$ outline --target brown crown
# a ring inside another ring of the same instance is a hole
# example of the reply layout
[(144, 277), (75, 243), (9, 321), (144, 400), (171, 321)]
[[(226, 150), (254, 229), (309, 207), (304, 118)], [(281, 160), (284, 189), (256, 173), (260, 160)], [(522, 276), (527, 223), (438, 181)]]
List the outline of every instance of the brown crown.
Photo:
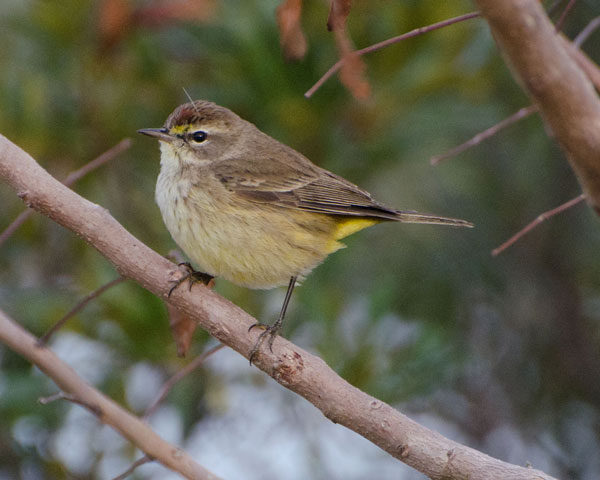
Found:
[(228, 125), (237, 116), (227, 109), (208, 101), (198, 100), (191, 103), (182, 104), (178, 107), (170, 114), (165, 123), (164, 127), (170, 129), (175, 126), (200, 123), (199, 124), (210, 122), (211, 123), (219, 122)]

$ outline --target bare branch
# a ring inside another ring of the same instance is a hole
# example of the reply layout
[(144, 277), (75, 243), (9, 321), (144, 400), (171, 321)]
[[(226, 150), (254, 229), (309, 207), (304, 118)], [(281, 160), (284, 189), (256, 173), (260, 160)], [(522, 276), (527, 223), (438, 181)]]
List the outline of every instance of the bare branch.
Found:
[(6, 228), (0, 235), (0, 245), (2, 245), (28, 218), (32, 215), (33, 211), (28, 209), (20, 213)]
[(74, 395), (60, 391), (50, 396), (38, 398), (38, 401), (40, 404), (45, 405), (52, 403), (59, 400), (65, 400), (83, 407), (90, 411), (93, 414), (98, 417), (100, 417), (102, 413), (100, 409), (96, 406), (92, 404), (88, 404)]
[(569, 2), (561, 14), (556, 24), (555, 28), (557, 32), (561, 31), (566, 19), (569, 15), (569, 13), (575, 4), (576, 0), (569, 0)]
[(487, 20), (496, 41), (520, 82), (538, 107), (543, 118), (566, 153), (568, 161), (575, 172), (590, 205), (600, 214), (600, 107), (600, 101), (590, 81), (574, 60), (541, 6), (537, 0), (475, 0), (483, 17)]
[(94, 170), (114, 159), (123, 152), (130, 148), (132, 144), (131, 138), (125, 138), (111, 148), (80, 168), (68, 174), (62, 183), (65, 185), (70, 186)]
[(497, 256), (516, 242), (522, 237), (546, 220), (572, 207), (581, 202), (585, 199), (585, 195), (582, 194), (572, 199), (557, 207), (541, 214), (535, 219), (514, 235), (508, 240), (491, 252), (492, 256)]
[[(406, 33), (386, 40), (365, 48), (353, 52), (353, 54), (359, 56), (379, 50), (413, 37), (441, 28), (479, 16), (478, 12), (474, 12), (466, 14), (423, 27), (418, 28)], [(342, 58), (331, 67), (308, 91), (304, 94), (305, 98), (309, 98), (332, 76), (344, 65), (344, 59)]]
[(38, 345), (42, 346), (46, 345), (52, 335), (59, 329), (72, 317), (80, 311), (91, 301), (99, 296), (107, 290), (120, 283), (126, 280), (122, 277), (118, 277), (93, 291), (84, 298), (50, 328), (38, 341)]
[[(63, 182), (68, 187), (89, 173), (113, 159), (131, 146), (131, 138), (125, 138), (113, 147), (80, 168), (67, 175)], [(0, 235), (0, 246), (30, 217), (33, 211), (29, 209), (20, 213), (15, 219)]]
[[(388, 405), (354, 387), (340, 377), (321, 360), (281, 337), (276, 337), (272, 351), (264, 347), (255, 358), (254, 364), (287, 388), (301, 395), (322, 411), (327, 418), (352, 430), (368, 439), (391, 455), (434, 479), (505, 480), (551, 480), (550, 476), (540, 471), (509, 464), (452, 441), (418, 424)], [(26, 204), (76, 233), (112, 262), (121, 275), (134, 280), (166, 301), (170, 288), (169, 273), (179, 271), (173, 264), (146, 246), (124, 229), (105, 209), (86, 200), (55, 180), (28, 155), (0, 134), (0, 175)], [(191, 292), (184, 288), (175, 290), (168, 301), (195, 320), (212, 336), (247, 358), (260, 333), (247, 330), (257, 321), (242, 310), (203, 285), (199, 285)], [(51, 354), (46, 350), (35, 347), (35, 339), (14, 342), (9, 334), (10, 347), (37, 362), (40, 352)], [(67, 392), (73, 391), (54, 370), (55, 360), (46, 360), (43, 370)], [(181, 466), (171, 458), (160, 457), (161, 449), (148, 447), (143, 450), (160, 461)], [(104, 421), (115, 422), (114, 411), (121, 411), (113, 404), (102, 408)], [(97, 398), (88, 401), (79, 391), (76, 395), (92, 405)], [(0, 322), (0, 334), (9, 327)], [(123, 428), (124, 421), (115, 423), (116, 428)], [(172, 451), (165, 448), (162, 453)]]
[(600, 16), (599, 16), (589, 22), (586, 26), (575, 38), (572, 43), (570, 42), (563, 36), (564, 43), (568, 46), (569, 51), (579, 66), (586, 74), (595, 87), (598, 92), (600, 92), (600, 67), (586, 55), (583, 51), (579, 49), (587, 40), (600, 26)]
[(56, 401), (61, 400), (67, 400), (73, 402), (75, 401), (75, 398), (71, 395), (65, 394), (64, 392), (60, 391), (52, 395), (45, 397), (41, 397), (38, 399), (39, 403), (43, 405), (47, 405)]
[(600, 28), (600, 15), (594, 19), (588, 23), (588, 24), (576, 37), (573, 41), (573, 44), (579, 48), (589, 37), (596, 29)]
[(561, 31), (564, 23), (567, 17), (570, 12), (576, 1), (577, 0), (569, 0), (569, 2), (561, 14), (561, 15), (556, 23), (555, 28), (556, 32), (557, 32)]
[(142, 418), (146, 419), (152, 415), (164, 400), (173, 387), (182, 379), (190, 373), (201, 366), (208, 357), (225, 347), (222, 343), (213, 347), (197, 357), (182, 369), (177, 372), (162, 385), (159, 394), (146, 410)]
[(491, 127), (481, 132), (462, 144), (457, 146), (442, 154), (430, 158), (430, 165), (436, 165), (442, 161), (457, 155), (479, 144), (497, 133), (501, 130), (537, 112), (538, 108), (534, 105), (530, 105), (530, 106), (522, 108), (513, 114)]
[(36, 338), (7, 316), (4, 312), (0, 311), (0, 341), (38, 367), (56, 383), (66, 393), (61, 397), (81, 404), (92, 411), (103, 423), (111, 426), (148, 455), (158, 460), (161, 464), (190, 479), (205, 480), (218, 480), (216, 476), (198, 464), (182, 450), (163, 440), (142, 421), (128, 412), (80, 378), (74, 370), (63, 362), (53, 353), (45, 347), (38, 347)]

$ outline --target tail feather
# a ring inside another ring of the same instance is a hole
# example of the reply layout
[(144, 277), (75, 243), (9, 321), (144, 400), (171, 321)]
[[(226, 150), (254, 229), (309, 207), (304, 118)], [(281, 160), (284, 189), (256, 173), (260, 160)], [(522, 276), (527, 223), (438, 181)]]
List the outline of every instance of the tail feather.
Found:
[(471, 228), (474, 227), (474, 223), (459, 219), (430, 215), (407, 211), (397, 211), (395, 220), (406, 223), (414, 223), (435, 224), (462, 227), (467, 227)]

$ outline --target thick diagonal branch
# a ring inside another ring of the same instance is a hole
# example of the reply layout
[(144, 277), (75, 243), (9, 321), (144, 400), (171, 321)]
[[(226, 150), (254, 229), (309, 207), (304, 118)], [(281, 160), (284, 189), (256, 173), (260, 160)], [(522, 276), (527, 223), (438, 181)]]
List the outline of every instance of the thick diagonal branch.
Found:
[[(285, 387), (301, 395), (321, 410), (326, 417), (355, 431), (395, 457), (433, 479), (506, 480), (548, 480), (552, 478), (542, 472), (509, 464), (452, 441), (418, 424), (391, 407), (354, 387), (340, 377), (319, 358), (278, 337), (274, 343), (272, 352), (265, 347), (253, 362)], [(110, 261), (122, 276), (131, 278), (165, 300), (171, 287), (169, 280), (175, 265), (159, 255), (130, 234), (105, 209), (86, 200), (54, 179), (27, 154), (0, 135), (0, 178), (4, 179), (28, 205), (79, 235)], [(247, 329), (257, 321), (242, 310), (202, 285), (196, 285), (191, 293), (187, 288), (176, 289), (168, 300), (184, 314), (195, 320), (216, 339), (248, 358), (259, 333)]]
[(80, 378), (74, 370), (63, 362), (47, 348), (38, 346), (37, 339), (17, 324), (0, 310), (0, 341), (38, 367), (45, 373), (65, 392), (72, 396), (74, 401), (86, 407), (91, 411), (104, 423), (111, 426), (148, 455), (174, 471), (179, 473), (189, 479), (198, 480), (218, 480), (219, 478), (199, 465), (183, 451), (159, 437), (147, 424), (128, 412)]

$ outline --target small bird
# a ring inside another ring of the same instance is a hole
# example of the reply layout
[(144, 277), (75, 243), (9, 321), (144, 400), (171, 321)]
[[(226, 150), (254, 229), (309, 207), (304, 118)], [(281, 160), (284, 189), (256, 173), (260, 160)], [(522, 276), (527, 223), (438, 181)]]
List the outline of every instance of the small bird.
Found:
[(340, 239), (379, 222), (390, 221), (472, 227), (467, 221), (389, 208), (374, 200), (371, 194), (343, 178), (314, 164), (300, 153), (272, 138), (228, 109), (203, 99), (178, 106), (170, 115), (162, 128), (141, 129), (137, 132), (159, 139), (161, 158), (155, 197), (166, 226), (174, 240), (200, 271), (190, 270), (191, 280), (199, 279), (206, 283), (214, 277), (221, 277), (235, 284), (254, 289), (268, 289), (288, 284), (288, 288), (279, 317), (272, 325), (254, 324), (264, 328), (249, 356), (251, 364), (267, 334), (270, 348), (281, 326), (295, 283), (306, 276), (330, 254), (344, 247)]

